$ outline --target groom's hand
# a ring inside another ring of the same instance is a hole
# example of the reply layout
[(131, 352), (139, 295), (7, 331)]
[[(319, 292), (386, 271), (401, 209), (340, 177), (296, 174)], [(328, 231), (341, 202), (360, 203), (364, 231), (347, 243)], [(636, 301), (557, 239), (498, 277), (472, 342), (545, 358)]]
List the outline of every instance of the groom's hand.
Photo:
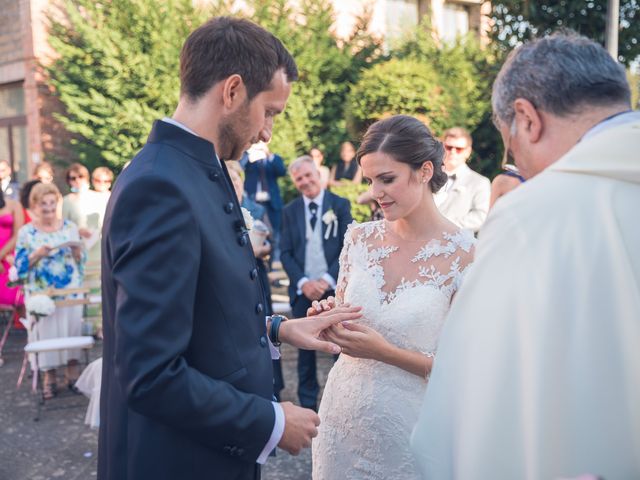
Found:
[(320, 420), (317, 414), (312, 410), (300, 407), (288, 402), (280, 403), (283, 410), (285, 418), (285, 428), (281, 439), (278, 446), (293, 455), (298, 455), (302, 449), (311, 447), (312, 438), (316, 437), (318, 433), (317, 427), (320, 425)]
[(321, 333), (328, 328), (344, 321), (356, 320), (362, 317), (361, 311), (361, 307), (351, 307), (339, 306), (330, 311), (324, 312), (313, 316), (300, 319), (292, 319), (281, 323), (278, 336), (280, 340), (301, 349), (322, 351), (332, 354), (338, 354), (342, 349), (334, 343), (326, 341)]

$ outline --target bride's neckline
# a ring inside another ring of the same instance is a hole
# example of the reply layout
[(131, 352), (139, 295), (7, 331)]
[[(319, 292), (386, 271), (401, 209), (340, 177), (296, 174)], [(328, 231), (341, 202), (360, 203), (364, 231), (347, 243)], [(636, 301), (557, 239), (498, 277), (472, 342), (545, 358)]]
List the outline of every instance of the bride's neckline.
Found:
[(458, 234), (462, 229), (456, 229), (451, 231), (443, 230), (439, 230), (438, 234), (430, 236), (426, 238), (412, 240), (404, 238), (394, 230), (391, 224), (385, 219), (381, 220), (383, 228), (386, 232), (391, 233), (395, 237), (401, 241), (406, 243), (413, 244), (420, 244), (425, 245), (430, 243), (434, 241), (441, 242), (445, 239), (447, 235), (452, 236)]

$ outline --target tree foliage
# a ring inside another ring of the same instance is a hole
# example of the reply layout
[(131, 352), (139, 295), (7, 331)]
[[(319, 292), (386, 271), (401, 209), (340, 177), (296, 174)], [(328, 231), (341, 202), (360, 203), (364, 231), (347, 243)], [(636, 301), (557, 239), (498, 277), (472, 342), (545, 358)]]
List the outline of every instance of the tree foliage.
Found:
[(188, 33), (205, 19), (202, 12), (194, 8), (192, 0), (167, 0), (159, 3), (147, 0), (113, 0), (98, 2), (91, 0), (63, 0), (56, 3), (50, 15), (50, 43), (58, 58), (46, 68), (50, 83), (66, 109), (66, 114), (56, 117), (74, 137), (71, 146), (79, 160), (91, 167), (101, 164), (106, 164), (117, 168), (132, 158), (145, 142), (152, 121), (172, 113), (176, 106), (179, 90), (179, 54), (182, 44)]
[[(604, 45), (606, 28), (607, 0), (558, 0), (551, 2), (544, 2), (513, 0), (494, 2), (492, 13), (493, 20), (492, 37), (504, 50), (509, 50), (518, 44), (537, 36), (544, 36), (560, 28), (569, 28), (597, 41)], [(619, 60), (628, 65), (640, 56), (640, 0), (620, 0)]]
[(350, 127), (354, 135), (360, 136), (369, 125), (379, 119), (395, 114), (403, 113), (415, 116), (423, 120), (436, 135), (441, 135), (445, 129), (460, 125), (471, 131), (475, 141), (474, 149), (477, 155), (472, 160), (473, 167), (488, 175), (492, 175), (498, 167), (500, 146), (499, 136), (490, 122), (491, 115), (490, 96), (491, 86), (497, 72), (498, 66), (492, 50), (481, 48), (477, 39), (471, 36), (462, 38), (451, 44), (440, 45), (435, 42), (429, 31), (419, 28), (408, 37), (395, 49), (390, 52), (390, 60), (376, 65), (364, 73), (349, 95), (347, 109)]
[(100, 0), (60, 0), (50, 18), (50, 42), (58, 58), (46, 69), (52, 86), (66, 108), (66, 115), (57, 117), (74, 136), (72, 147), (80, 160), (90, 166), (106, 164), (117, 168), (132, 158), (145, 142), (152, 121), (173, 113), (179, 94), (179, 52), (188, 34), (212, 15), (229, 14), (248, 17), (279, 37), (295, 57), (300, 71), (300, 79), (295, 84), (285, 113), (277, 119), (271, 148), (288, 160), (308, 150), (315, 142), (327, 151), (327, 158), (332, 158), (345, 138), (344, 103), (350, 86), (379, 55), (379, 42), (367, 34), (367, 16), (359, 19), (352, 36), (339, 42), (331, 32), (333, 13), (330, 1), (302, 0), (294, 4), (286, 0), (248, 0), (243, 11), (234, 10), (235, 1), (221, 0), (204, 9), (195, 7), (193, 0)]

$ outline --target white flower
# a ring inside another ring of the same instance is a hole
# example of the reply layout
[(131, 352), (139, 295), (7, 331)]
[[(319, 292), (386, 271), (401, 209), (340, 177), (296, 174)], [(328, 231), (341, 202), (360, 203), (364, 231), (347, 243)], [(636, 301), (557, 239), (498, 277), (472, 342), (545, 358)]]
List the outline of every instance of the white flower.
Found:
[(322, 219), (322, 221), (326, 224), (324, 225), (329, 225), (330, 223), (337, 222), (337, 217), (334, 212), (333, 209), (329, 209), (323, 214)]
[(241, 209), (246, 228), (250, 231), (253, 227), (254, 220), (250, 213), (246, 208), (242, 207), (241, 208)]
[(8, 272), (8, 280), (11, 282), (17, 282), (18, 280), (18, 274), (17, 269), (14, 264), (13, 266), (11, 266)]
[(41, 294), (39, 295), (30, 296), (26, 299), (25, 304), (26, 310), (31, 314), (38, 316), (48, 316), (54, 313), (55, 309), (55, 304), (53, 300), (46, 295)]

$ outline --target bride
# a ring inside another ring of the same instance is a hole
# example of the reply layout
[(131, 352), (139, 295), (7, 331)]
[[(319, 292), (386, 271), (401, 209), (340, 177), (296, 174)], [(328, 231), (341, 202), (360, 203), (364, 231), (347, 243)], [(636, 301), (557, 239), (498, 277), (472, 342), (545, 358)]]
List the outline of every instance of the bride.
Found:
[[(444, 148), (423, 124), (413, 117), (398, 115), (373, 124), (365, 135), (357, 157), (372, 194), (384, 213), (384, 220), (351, 225), (346, 234), (341, 258), (336, 302), (363, 306), (363, 318), (356, 323), (347, 322), (326, 332), (327, 339), (341, 346), (343, 352), (329, 374), (319, 411), (321, 422), (318, 435), (313, 442), (313, 476), (314, 480), (357, 479), (416, 479), (420, 477), (409, 447), (411, 430), (417, 420), (441, 329), (452, 298), (473, 255), (474, 236), (469, 232), (460, 230), (439, 213), (432, 196), (446, 183), (447, 177), (442, 168)], [(329, 307), (315, 303), (314, 307), (320, 309)]]

